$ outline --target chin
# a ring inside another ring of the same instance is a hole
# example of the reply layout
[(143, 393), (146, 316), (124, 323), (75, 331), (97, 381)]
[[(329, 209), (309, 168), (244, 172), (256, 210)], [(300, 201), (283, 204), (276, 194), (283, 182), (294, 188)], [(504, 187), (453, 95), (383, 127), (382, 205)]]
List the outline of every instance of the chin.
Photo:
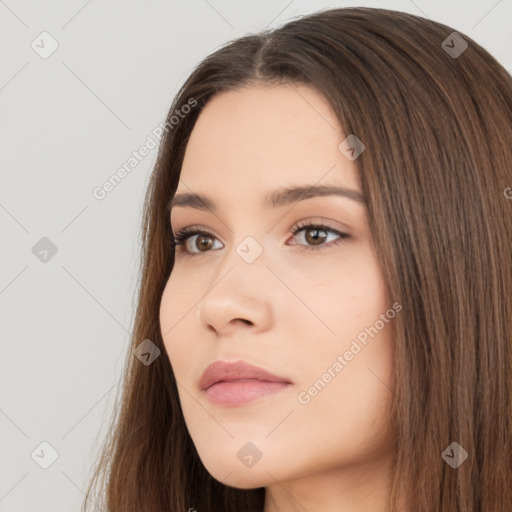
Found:
[(241, 489), (252, 489), (264, 487), (274, 482), (272, 469), (261, 459), (251, 467), (246, 467), (235, 455), (235, 460), (231, 459), (227, 460), (220, 460), (214, 457), (210, 458), (202, 459), (203, 464), (210, 475), (215, 479), (221, 483), (228, 486)]

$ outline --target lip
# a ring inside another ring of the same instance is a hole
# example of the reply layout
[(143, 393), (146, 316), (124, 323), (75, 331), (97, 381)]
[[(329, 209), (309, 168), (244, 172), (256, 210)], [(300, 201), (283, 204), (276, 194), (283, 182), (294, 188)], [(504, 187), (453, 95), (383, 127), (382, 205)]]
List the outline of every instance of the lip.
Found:
[(223, 406), (237, 406), (277, 392), (288, 387), (291, 383), (289, 379), (275, 375), (266, 370), (243, 361), (230, 362), (218, 360), (208, 366), (202, 375), (199, 384), (201, 388), (212, 403)]

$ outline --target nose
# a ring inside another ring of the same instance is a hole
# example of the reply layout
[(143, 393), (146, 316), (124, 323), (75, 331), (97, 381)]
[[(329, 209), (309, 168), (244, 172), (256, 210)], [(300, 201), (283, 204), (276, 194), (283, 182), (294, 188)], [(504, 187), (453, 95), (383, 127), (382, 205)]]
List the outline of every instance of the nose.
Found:
[(249, 271), (246, 263), (242, 261), (231, 266), (229, 270), (217, 278), (198, 305), (200, 322), (205, 329), (215, 332), (217, 336), (234, 334), (241, 331), (249, 331), (253, 333), (262, 332), (271, 328), (272, 318), (271, 295), (264, 284), (273, 276), (265, 266), (261, 265), (257, 268), (251, 266)]

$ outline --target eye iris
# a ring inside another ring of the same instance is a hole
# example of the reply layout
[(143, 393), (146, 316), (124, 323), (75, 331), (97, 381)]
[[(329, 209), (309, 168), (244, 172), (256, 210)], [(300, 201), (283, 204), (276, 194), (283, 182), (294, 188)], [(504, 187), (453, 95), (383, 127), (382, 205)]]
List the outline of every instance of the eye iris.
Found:
[[(314, 245), (320, 245), (326, 239), (325, 230), (323, 229), (314, 228), (310, 228), (306, 230), (306, 232), (305, 237), (308, 243), (312, 243)], [(312, 232), (316, 233), (311, 237), (307, 236), (309, 235), (307, 234)], [(319, 237), (318, 233), (320, 232), (324, 233), (324, 235)]]
[[(196, 241), (196, 246), (202, 253), (201, 247), (205, 249), (206, 250), (210, 249), (212, 245), (212, 240), (210, 236), (208, 235), (198, 235)], [(206, 239), (206, 244), (205, 242)]]

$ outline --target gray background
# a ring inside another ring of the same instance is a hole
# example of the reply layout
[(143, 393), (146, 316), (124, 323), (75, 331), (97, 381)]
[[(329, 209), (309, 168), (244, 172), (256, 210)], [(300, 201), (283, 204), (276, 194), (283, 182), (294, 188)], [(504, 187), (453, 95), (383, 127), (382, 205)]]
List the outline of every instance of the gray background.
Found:
[[(147, 136), (162, 122), (175, 93), (199, 60), (230, 39), (268, 27), (280, 25), (291, 18), (323, 8), (359, 5), (394, 9), (420, 15), (445, 23), (475, 39), (512, 72), (512, 0), (444, 1), (417, 0), (360, 2), (336, 1), (231, 1), (227, 0), (153, 1), (30, 1), (0, 0), (0, 222), (2, 238), (0, 249), (0, 341), (0, 511), (79, 511), (89, 474), (114, 403), (132, 325), (139, 258), (138, 238), (143, 197), (157, 149), (153, 149), (103, 200), (96, 199), (91, 191), (102, 184), (146, 141)], [(55, 53), (44, 59), (32, 47), (33, 42), (46, 52), (51, 48), (48, 36), (38, 36), (45, 30), (59, 44)], [(59, 455), (46, 470), (40, 466), (52, 462), (52, 450), (41, 442), (49, 443)], [(55, 254), (42, 252), (49, 242), (58, 250)]]

